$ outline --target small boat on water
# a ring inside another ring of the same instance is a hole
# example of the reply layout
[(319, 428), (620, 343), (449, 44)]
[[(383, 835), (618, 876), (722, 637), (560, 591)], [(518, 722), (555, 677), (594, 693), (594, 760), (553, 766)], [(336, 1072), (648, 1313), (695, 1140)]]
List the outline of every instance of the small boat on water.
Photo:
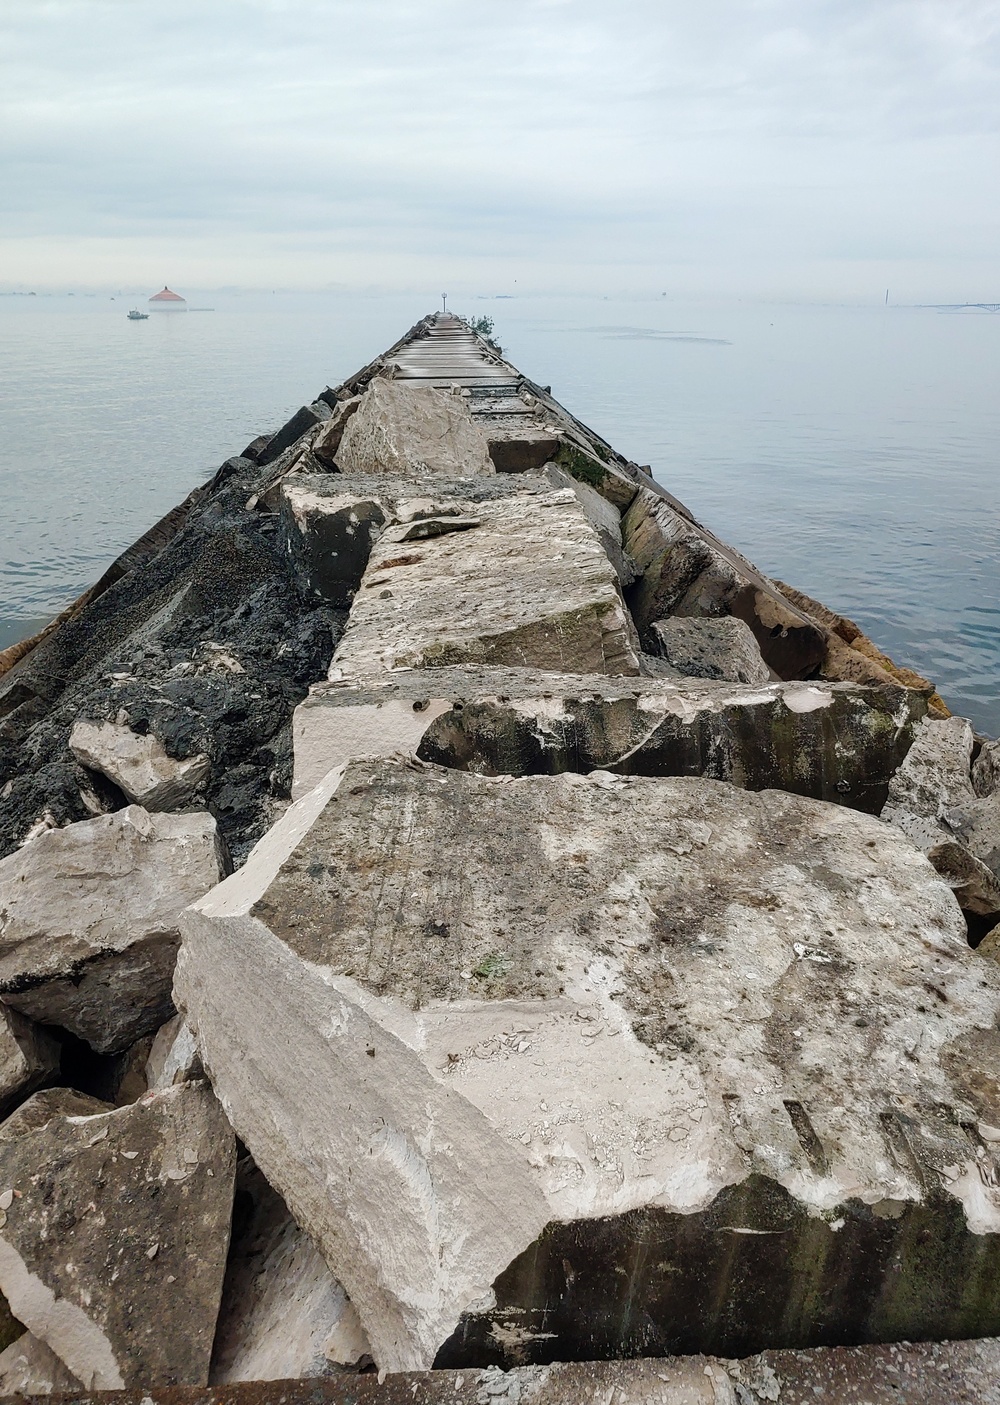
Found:
[(150, 314), (141, 312), (137, 309), (132, 309), (127, 313), (128, 320), (148, 320)]

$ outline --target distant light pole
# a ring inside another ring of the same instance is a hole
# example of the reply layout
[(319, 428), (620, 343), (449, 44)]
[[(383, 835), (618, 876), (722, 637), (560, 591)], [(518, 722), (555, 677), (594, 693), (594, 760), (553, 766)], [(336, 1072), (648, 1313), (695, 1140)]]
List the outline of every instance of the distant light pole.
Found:
[(447, 293), (442, 293), (442, 298), (443, 307), (442, 309), (444, 315), (447, 311)]

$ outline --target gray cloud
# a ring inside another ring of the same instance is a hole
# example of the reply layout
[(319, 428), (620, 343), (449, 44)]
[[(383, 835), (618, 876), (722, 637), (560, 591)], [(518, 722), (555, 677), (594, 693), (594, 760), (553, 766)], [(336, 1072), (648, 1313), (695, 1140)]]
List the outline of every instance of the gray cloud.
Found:
[(0, 182), (6, 279), (58, 282), (145, 275), (172, 249), (180, 278), (227, 282), (234, 266), (250, 282), (382, 281), (399, 286), (448, 269), (467, 281), (584, 287), (599, 269), (619, 285), (723, 286), (857, 294), (892, 270), (918, 295), (958, 296), (961, 287), (998, 275), (1000, 113), (1000, 6), (993, 0), (624, 0), (614, 7), (585, 0), (219, 0), (6, 0), (0, 15)]

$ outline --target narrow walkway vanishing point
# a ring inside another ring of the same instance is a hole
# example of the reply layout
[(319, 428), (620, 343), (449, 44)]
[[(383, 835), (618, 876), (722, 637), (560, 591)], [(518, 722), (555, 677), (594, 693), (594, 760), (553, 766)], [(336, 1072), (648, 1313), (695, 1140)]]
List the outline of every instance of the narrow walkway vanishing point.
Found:
[(951, 1401), (1000, 1399), (1000, 747), (951, 714), (929, 682), (891, 661), (850, 621), (758, 570), (457, 318), (440, 313), (233, 459), (123, 555), (51, 629), (0, 657), (0, 1283), (9, 1307), (0, 1393), (129, 1391), (124, 1401), (538, 1401)]

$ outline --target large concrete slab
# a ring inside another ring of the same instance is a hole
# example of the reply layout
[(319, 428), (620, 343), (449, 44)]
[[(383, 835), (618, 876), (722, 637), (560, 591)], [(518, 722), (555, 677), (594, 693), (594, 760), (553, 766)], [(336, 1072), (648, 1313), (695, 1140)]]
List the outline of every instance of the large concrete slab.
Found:
[(216, 1088), (241, 1138), (352, 1297), (383, 1369), (711, 1350), (730, 1355), (770, 1346), (991, 1333), (1000, 1325), (1000, 1199), (995, 1151), (1000, 1137), (1000, 968), (974, 956), (953, 894), (907, 838), (870, 816), (773, 791), (752, 794), (709, 780), (590, 776), (484, 778), (410, 761), (350, 764), (294, 804), (244, 867), (186, 913), (176, 988)]
[(441, 517), (442, 534), (428, 537), (416, 522), (387, 529), (375, 543), (342, 639), (331, 662), (331, 678), (409, 667), (428, 668), (469, 662), (563, 670), (571, 665), (584, 671), (615, 675), (639, 674), (637, 643), (610, 561), (572, 491), (535, 489), (482, 501), (467, 515), (460, 530), (447, 530), (449, 519)]
[(922, 694), (897, 686), (863, 687), (846, 684), (773, 683), (755, 687), (699, 680), (617, 679), (519, 669), (464, 667), (406, 672), (317, 684), (293, 716), (295, 763), (293, 798), (303, 795), (333, 767), (358, 757), (412, 753), (423, 759), (481, 774), (544, 774), (601, 769), (623, 774), (707, 776), (753, 790), (776, 788), (877, 813), (885, 802), (891, 778), (905, 755), (927, 704)]

